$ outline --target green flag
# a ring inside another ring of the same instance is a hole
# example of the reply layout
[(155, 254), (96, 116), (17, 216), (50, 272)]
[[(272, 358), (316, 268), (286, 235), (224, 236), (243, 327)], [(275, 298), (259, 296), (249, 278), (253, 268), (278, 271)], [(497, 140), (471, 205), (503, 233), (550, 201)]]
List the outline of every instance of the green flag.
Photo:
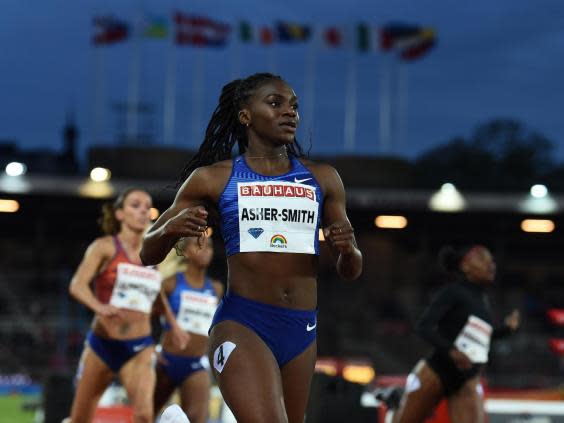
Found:
[(168, 27), (166, 18), (153, 16), (145, 19), (143, 34), (144, 36), (154, 38), (163, 38), (167, 37)]
[(251, 25), (246, 21), (241, 21), (239, 25), (239, 33), (240, 39), (241, 41), (246, 43), (254, 41), (253, 40), (253, 33)]
[(362, 52), (366, 52), (371, 49), (370, 28), (367, 24), (362, 23), (357, 25), (357, 46), (358, 50)]

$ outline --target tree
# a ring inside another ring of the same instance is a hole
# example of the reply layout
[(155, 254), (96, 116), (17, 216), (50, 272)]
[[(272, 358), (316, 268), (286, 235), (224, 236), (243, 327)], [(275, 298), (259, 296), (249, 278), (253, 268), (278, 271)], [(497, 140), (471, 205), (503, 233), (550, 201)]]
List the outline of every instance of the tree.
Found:
[(415, 163), (416, 180), (420, 186), (436, 187), (445, 182), (451, 182), (463, 189), (478, 190), (519, 190), (526, 189), (555, 167), (552, 158), (553, 144), (543, 135), (528, 129), (519, 121), (508, 119), (497, 119), (478, 126), (469, 140), (458, 137), (422, 155)]

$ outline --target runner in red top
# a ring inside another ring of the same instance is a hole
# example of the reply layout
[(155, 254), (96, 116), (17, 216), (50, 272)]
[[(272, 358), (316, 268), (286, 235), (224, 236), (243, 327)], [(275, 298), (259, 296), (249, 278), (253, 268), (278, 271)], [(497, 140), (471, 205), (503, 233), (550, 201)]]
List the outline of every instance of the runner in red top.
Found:
[[(95, 315), (77, 372), (77, 386), (71, 412), (71, 423), (92, 422), (99, 398), (117, 375), (126, 390), (133, 412), (135, 423), (146, 423), (153, 422), (152, 398), (155, 381), (153, 341), (151, 337), (150, 314), (153, 301), (160, 290), (160, 276), (156, 270), (142, 266), (139, 256), (143, 235), (150, 222), (151, 197), (146, 191), (139, 189), (129, 189), (120, 195), (113, 204), (105, 205), (100, 223), (105, 236), (98, 238), (91, 243), (72, 279), (69, 290), (72, 297), (92, 310)], [(93, 291), (90, 285), (93, 280), (95, 285)]]

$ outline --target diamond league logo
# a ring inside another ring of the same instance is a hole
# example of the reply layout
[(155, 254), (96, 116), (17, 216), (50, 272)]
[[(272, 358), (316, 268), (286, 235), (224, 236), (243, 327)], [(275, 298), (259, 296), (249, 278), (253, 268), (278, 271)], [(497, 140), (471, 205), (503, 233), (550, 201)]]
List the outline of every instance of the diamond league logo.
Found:
[(265, 231), (261, 228), (250, 228), (249, 230), (248, 228), (248, 233), (256, 239)]

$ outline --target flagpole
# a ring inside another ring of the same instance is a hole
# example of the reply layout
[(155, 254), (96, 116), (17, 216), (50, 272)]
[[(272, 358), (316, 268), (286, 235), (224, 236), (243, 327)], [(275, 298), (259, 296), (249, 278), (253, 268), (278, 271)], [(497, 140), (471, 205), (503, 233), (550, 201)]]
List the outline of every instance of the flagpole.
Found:
[(353, 46), (351, 50), (351, 56), (348, 62), (346, 85), (345, 113), (344, 132), (344, 150), (348, 152), (353, 152), (355, 148), (356, 118), (357, 94), (357, 67), (356, 52)]
[(171, 30), (170, 42), (168, 43), (167, 60), (164, 92), (163, 123), (163, 141), (165, 145), (174, 145), (175, 116), (176, 96), (176, 47), (174, 41), (174, 37)]
[(132, 33), (133, 31), (132, 42), (132, 52), (130, 61), (129, 72), (127, 119), (127, 141), (136, 140), (138, 133), (138, 117), (139, 95), (140, 71), (140, 47), (141, 49), (140, 30), (142, 21), (140, 8), (136, 11)]
[(382, 54), (382, 64), (380, 68), (380, 105), (379, 109), (380, 137), (380, 153), (388, 152), (390, 146), (391, 134), (391, 80), (390, 59), (387, 54)]
[(304, 117), (304, 136), (310, 138), (313, 131), (315, 100), (316, 78), (316, 64), (319, 42), (319, 38), (317, 34), (316, 28), (312, 28), (314, 32), (312, 41), (309, 46), (308, 52), (305, 63), (304, 94), (304, 103), (305, 108)]
[(231, 69), (231, 79), (233, 80), (239, 78), (241, 74), (241, 43), (239, 40), (239, 34), (235, 35), (237, 36), (233, 36), (233, 47), (231, 53), (232, 64)]
[(94, 83), (94, 93), (93, 97), (94, 109), (94, 121), (93, 142), (100, 142), (103, 137), (103, 130), (105, 118), (104, 116), (105, 94), (105, 77), (104, 73), (105, 63), (105, 57), (101, 46), (94, 46), (94, 66), (95, 70)]
[(190, 144), (197, 148), (201, 142), (199, 142), (201, 131), (199, 125), (200, 125), (203, 106), (203, 97), (204, 89), (203, 91), (204, 77), (204, 64), (203, 47), (196, 47), (194, 57), (195, 62), (194, 67), (192, 85), (192, 140)]
[(399, 122), (398, 128), (396, 153), (398, 153), (407, 147), (408, 117), (408, 69), (406, 63), (400, 63), (398, 69), (398, 124)]

